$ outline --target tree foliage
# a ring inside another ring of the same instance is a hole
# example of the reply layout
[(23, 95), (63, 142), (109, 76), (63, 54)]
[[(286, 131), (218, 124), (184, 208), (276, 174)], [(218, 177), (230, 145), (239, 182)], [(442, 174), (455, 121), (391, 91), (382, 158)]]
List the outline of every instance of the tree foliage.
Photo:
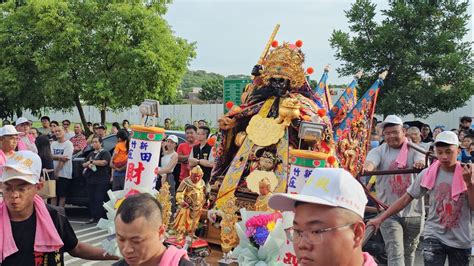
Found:
[(180, 85), (180, 88), (184, 90), (190, 90), (195, 87), (202, 87), (203, 84), (210, 80), (218, 79), (222, 79), (225, 77), (224, 76), (216, 73), (208, 72), (207, 72), (203, 70), (197, 70), (195, 71), (189, 70), (184, 75)]
[(181, 38), (174, 36), (168, 24), (162, 17), (166, 11), (166, 1), (103, 1), (99, 0), (83, 1), (52, 1), (32, 0), (21, 6), (17, 7), (14, 0), (0, 5), (1, 20), (0, 25), (0, 91), (0, 97), (8, 102), (6, 109), (12, 111), (28, 109), (36, 113), (45, 107), (56, 109), (69, 109), (76, 105), (85, 123), (82, 111), (82, 104), (94, 105), (102, 111), (102, 122), (105, 122), (105, 110), (110, 109), (120, 109), (139, 104), (146, 98), (157, 99), (164, 103), (173, 102), (176, 98), (176, 91), (190, 61), (194, 56), (194, 45)]
[(330, 39), (331, 45), (336, 51), (335, 56), (344, 62), (342, 67), (337, 70), (343, 75), (351, 75), (362, 69), (367, 74), (359, 83), (366, 89), (384, 69), (389, 71), (381, 91), (377, 105), (377, 112), (384, 114), (393, 113), (403, 115), (412, 113), (417, 116), (423, 117), (436, 111), (450, 111), (463, 105), (474, 93), (473, 74), (474, 68), (471, 44), (463, 40), (468, 30), (466, 26), (469, 21), (467, 10), (469, 5), (467, 1), (391, 1), (389, 9), (381, 11), (384, 17), (382, 23), (375, 23), (376, 5), (367, 0), (357, 0), (346, 13), (350, 26), (350, 34), (336, 29)]
[(202, 89), (199, 93), (198, 97), (202, 100), (208, 102), (212, 102), (216, 103), (218, 102), (222, 102), (223, 94), (223, 80), (222, 78), (220, 79), (216, 79), (208, 80), (202, 85)]

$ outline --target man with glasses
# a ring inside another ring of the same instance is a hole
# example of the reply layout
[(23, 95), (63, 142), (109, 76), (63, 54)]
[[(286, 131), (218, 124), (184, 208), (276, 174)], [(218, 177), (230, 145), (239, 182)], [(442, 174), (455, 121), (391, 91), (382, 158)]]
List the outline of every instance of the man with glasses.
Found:
[(29, 150), (38, 153), (37, 147), (36, 147), (35, 143), (35, 139), (29, 133), (31, 126), (32, 125), (30, 121), (23, 117), (21, 117), (16, 120), (15, 127), (19, 134), (18, 137), (18, 150)]
[[(18, 133), (14, 126), (10, 125), (6, 125), (1, 128), (0, 129), (0, 175), (2, 174), (3, 170), (2, 166), (5, 164), (8, 159), (14, 156), (16, 148), (17, 148), (18, 140)], [(1, 187), (2, 181), (1, 183), (0, 181), (0, 189)]]
[(428, 194), (431, 200), (426, 223), (423, 233), (423, 249), (424, 265), (437, 266), (444, 266), (448, 258), (449, 265), (470, 266), (472, 231), (471, 221), (474, 208), (474, 188), (472, 164), (462, 165), (457, 159), (459, 142), (458, 137), (454, 132), (445, 131), (438, 134), (434, 143), (435, 154), (438, 160), (418, 175), (414, 183), (410, 186), (405, 194), (401, 197), (384, 213), (368, 223), (378, 228), (384, 220), (397, 213), (409, 204), (412, 200), (421, 198)]
[(343, 169), (327, 168), (315, 168), (299, 194), (276, 193), (269, 200), (270, 208), (283, 211), (294, 211), (295, 215), (292, 228), (287, 229), (288, 240), (292, 241), (299, 266), (309, 265), (313, 266), (328, 265), (360, 265), (371, 266), (376, 264), (373, 258), (367, 253), (362, 252), (362, 243), (365, 233), (365, 225), (363, 221), (364, 210), (367, 202), (366, 196), (362, 187), (351, 174)]
[(75, 133), (69, 130), (70, 124), (71, 124), (70, 120), (66, 120), (68, 119), (62, 121), (62, 123), (63, 129), (64, 127), (65, 137), (68, 141), (69, 140), (76, 135), (75, 134)]
[(40, 180), (41, 170), (41, 160), (38, 155), (29, 151), (19, 151), (6, 162), (1, 179), (3, 183), (3, 199), (0, 203), (0, 219), (2, 223), (0, 230), (0, 262), (1, 266), (33, 265), (64, 265), (63, 253), (67, 252), (72, 256), (92, 260), (117, 260), (117, 257), (105, 254), (104, 250), (79, 241), (66, 217), (50, 206), (45, 204), (41, 197), (37, 195), (43, 184)]
[[(381, 226), (381, 232), (385, 242), (385, 248), (387, 253), (389, 265), (413, 265), (415, 253), (417, 247), (422, 226), (422, 218), (424, 211), (423, 198), (412, 202), (400, 212), (386, 220)], [(408, 145), (408, 140), (405, 136), (405, 131), (402, 120), (398, 117), (394, 115), (388, 115), (381, 125), (385, 142), (368, 153), (365, 166), (365, 171), (382, 170), (392, 170), (412, 168), (416, 168), (420, 169), (424, 168), (424, 155), (412, 149)], [(415, 174), (397, 174), (393, 175), (383, 175), (376, 176), (375, 190), (378, 198), (387, 205), (391, 205), (406, 193), (407, 189), (413, 182), (416, 176)]]

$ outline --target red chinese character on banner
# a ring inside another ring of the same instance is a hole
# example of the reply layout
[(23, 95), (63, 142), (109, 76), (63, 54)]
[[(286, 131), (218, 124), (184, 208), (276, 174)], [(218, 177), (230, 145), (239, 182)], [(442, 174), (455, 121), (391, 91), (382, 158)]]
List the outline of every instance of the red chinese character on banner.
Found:
[(134, 163), (130, 163), (128, 164), (128, 168), (126, 180), (128, 181), (132, 181), (137, 185), (139, 185), (141, 181), (141, 176), (143, 169), (144, 171), (143, 163), (139, 161), (138, 165), (139, 166), (135, 168), (135, 164)]
[(289, 252), (288, 252), (286, 253), (285, 254), (285, 258), (283, 259), (283, 263), (287, 264), (296, 265), (294, 266), (298, 265), (297, 262), (297, 257), (293, 254)]

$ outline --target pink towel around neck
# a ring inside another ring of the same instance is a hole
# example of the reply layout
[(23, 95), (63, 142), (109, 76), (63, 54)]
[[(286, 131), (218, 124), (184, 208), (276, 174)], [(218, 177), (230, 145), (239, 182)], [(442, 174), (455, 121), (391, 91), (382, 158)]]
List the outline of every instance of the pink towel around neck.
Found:
[[(460, 194), (467, 190), (467, 187), (464, 181), (462, 176), (463, 168), (460, 162), (457, 162), (455, 168), (452, 184), (451, 196), (453, 200), (458, 201)], [(440, 165), (440, 161), (436, 161), (429, 167), (422, 178), (421, 186), (426, 188), (430, 190), (434, 187)]]
[(377, 266), (377, 264), (374, 259), (369, 253), (365, 252), (362, 253), (364, 259), (364, 263), (363, 266)]
[[(36, 252), (52, 252), (59, 249), (64, 245), (58, 233), (44, 202), (39, 195), (35, 195), (34, 200), (34, 204), (36, 216), (36, 226), (34, 250)], [(14, 240), (9, 216), (6, 204), (3, 200), (0, 203), (0, 221), (2, 222), (2, 226), (0, 229), (0, 263), (4, 261), (4, 259), (18, 251), (17, 247)]]
[(159, 264), (161, 266), (175, 266), (179, 265), (179, 261), (183, 258), (188, 259), (187, 251), (183, 249), (179, 249), (174, 246), (170, 245), (166, 250)]
[(408, 155), (408, 139), (405, 137), (399, 153), (396, 159), (397, 166), (399, 169), (403, 169), (407, 167)]

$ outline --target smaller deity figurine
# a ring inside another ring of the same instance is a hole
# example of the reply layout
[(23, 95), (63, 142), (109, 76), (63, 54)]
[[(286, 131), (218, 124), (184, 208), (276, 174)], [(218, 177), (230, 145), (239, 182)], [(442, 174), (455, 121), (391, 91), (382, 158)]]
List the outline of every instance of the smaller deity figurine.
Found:
[(247, 180), (248, 187), (252, 192), (260, 194), (259, 195), (256, 200), (255, 207), (255, 211), (259, 211), (266, 212), (273, 211), (268, 205), (268, 201), (271, 196), (273, 191), (278, 183), (277, 179), (273, 172), (256, 170), (252, 174), (252, 178)]
[(195, 166), (191, 171), (190, 176), (183, 180), (178, 188), (176, 195), (176, 202), (179, 208), (177, 211), (176, 217), (172, 227), (176, 233), (178, 241), (181, 241), (186, 234), (195, 238), (195, 231), (199, 223), (202, 208), (205, 203), (206, 198), (205, 189), (206, 188), (205, 183), (202, 179), (204, 174), (200, 166)]
[(271, 185), (269, 178), (266, 177), (259, 181), (259, 194), (260, 194), (257, 198), (255, 205), (255, 210), (258, 211), (272, 211), (272, 210), (268, 205), (268, 201), (272, 194), (272, 190)]

